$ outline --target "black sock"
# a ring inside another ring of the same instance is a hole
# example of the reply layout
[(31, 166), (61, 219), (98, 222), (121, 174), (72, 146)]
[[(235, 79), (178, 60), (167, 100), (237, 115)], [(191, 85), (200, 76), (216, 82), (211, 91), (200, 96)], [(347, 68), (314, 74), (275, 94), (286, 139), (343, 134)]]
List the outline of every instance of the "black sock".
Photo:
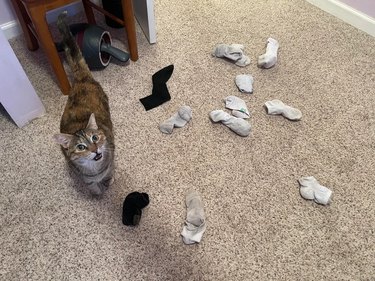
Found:
[(160, 105), (165, 102), (169, 101), (171, 98), (166, 83), (169, 79), (173, 73), (174, 67), (173, 65), (169, 65), (155, 73), (152, 77), (152, 81), (153, 85), (152, 94), (146, 97), (140, 99), (141, 102), (147, 111)]
[(123, 205), (122, 221), (124, 225), (138, 225), (140, 221), (142, 213), (142, 209), (148, 205), (149, 203), (149, 197), (147, 193), (131, 192), (133, 193), (128, 194), (125, 199)]

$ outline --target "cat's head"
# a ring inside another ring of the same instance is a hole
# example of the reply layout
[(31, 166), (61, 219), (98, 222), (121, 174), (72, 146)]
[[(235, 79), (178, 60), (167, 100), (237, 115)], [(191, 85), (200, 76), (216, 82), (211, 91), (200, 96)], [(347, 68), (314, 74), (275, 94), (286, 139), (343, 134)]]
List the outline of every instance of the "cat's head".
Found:
[(89, 162), (93, 161), (97, 162), (102, 160), (103, 157), (105, 157), (108, 150), (108, 146), (104, 132), (98, 128), (95, 118), (94, 114), (91, 114), (86, 128), (81, 130), (77, 132), (73, 135), (60, 133), (53, 136), (54, 141), (62, 146), (68, 158), (73, 161), (84, 162)]

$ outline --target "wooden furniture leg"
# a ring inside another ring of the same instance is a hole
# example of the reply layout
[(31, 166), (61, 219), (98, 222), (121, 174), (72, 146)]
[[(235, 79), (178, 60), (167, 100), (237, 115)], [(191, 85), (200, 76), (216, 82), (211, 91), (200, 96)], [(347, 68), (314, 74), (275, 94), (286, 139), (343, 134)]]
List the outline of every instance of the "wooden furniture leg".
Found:
[(27, 44), (27, 46), (30, 51), (34, 51), (38, 49), (39, 47), (38, 41), (34, 34), (32, 32), (29, 27), (30, 24), (31, 26), (31, 21), (24, 6), (23, 5), (19, 0), (11, 0), (11, 2), (18, 18)]
[(132, 61), (137, 61), (138, 59), (138, 53), (137, 42), (135, 24), (135, 23), (132, 0), (122, 0), (122, 2), (123, 16), (125, 25), (126, 33), (128, 40), (128, 44), (130, 55), (130, 57)]
[(83, 0), (85, 1), (82, 1), (83, 6), (85, 11), (86, 17), (88, 21), (89, 24), (91, 24), (95, 25), (96, 23), (96, 22), (92, 7), (87, 3), (87, 1)]
[(64, 95), (68, 95), (70, 88), (70, 83), (68, 79), (60, 59), (57, 51), (47, 23), (45, 15), (47, 11), (41, 6), (34, 5), (30, 5), (28, 8), (29, 14), (34, 25), (35, 31), (39, 39), (39, 42), (43, 48), (56, 75), (61, 89)]

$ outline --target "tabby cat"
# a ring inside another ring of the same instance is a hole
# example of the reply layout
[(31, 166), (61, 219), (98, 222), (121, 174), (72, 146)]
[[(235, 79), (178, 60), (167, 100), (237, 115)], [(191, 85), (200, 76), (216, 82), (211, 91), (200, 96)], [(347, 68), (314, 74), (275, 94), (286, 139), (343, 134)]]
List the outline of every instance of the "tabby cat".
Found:
[(62, 35), (65, 53), (69, 65), (73, 74), (73, 84), (69, 94), (68, 100), (63, 113), (60, 125), (60, 133), (54, 135), (54, 141), (61, 145), (64, 154), (69, 164), (82, 178), (87, 185), (92, 194), (99, 195), (103, 193), (113, 181), (114, 159), (114, 145), (113, 126), (111, 120), (108, 98), (99, 83), (95, 81), (66, 22), (67, 12), (62, 12), (58, 18), (57, 25), (59, 30)]

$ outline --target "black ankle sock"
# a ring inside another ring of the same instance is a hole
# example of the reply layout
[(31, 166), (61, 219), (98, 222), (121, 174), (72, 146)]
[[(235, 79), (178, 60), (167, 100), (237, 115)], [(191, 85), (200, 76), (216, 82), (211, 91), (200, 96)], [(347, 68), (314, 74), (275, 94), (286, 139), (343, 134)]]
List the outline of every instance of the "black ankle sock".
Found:
[(165, 102), (169, 101), (171, 98), (166, 83), (168, 81), (172, 74), (174, 69), (174, 65), (170, 65), (155, 73), (152, 77), (152, 81), (153, 85), (152, 94), (146, 97), (140, 99), (141, 102), (147, 111), (160, 105)]
[(142, 212), (141, 208), (142, 209), (148, 205), (149, 203), (149, 197), (147, 193), (131, 192), (133, 193), (128, 194), (125, 199), (123, 205), (122, 221), (124, 225), (138, 225), (141, 218)]

